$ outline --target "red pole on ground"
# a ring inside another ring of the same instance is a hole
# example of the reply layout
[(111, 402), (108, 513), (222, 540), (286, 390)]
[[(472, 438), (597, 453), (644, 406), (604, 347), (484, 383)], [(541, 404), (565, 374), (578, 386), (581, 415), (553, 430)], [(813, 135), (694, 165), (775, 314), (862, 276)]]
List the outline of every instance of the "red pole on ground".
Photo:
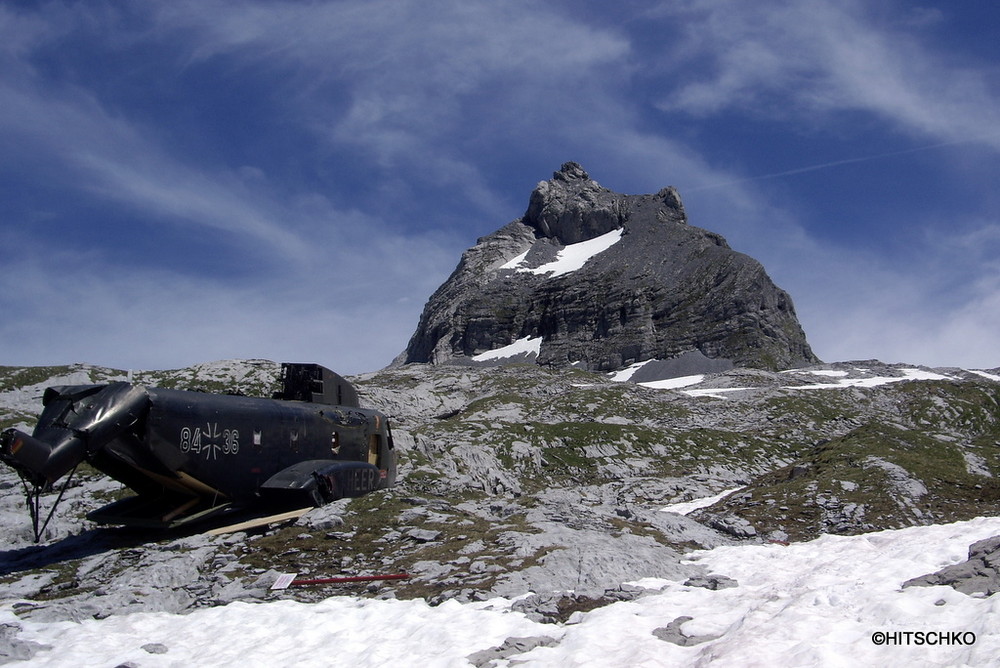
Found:
[(398, 574), (361, 576), (352, 576), (297, 580), (292, 581), (290, 585), (306, 585), (329, 584), (375, 581), (386, 580), (396, 580), (409, 578), (410, 574), (405, 573)]

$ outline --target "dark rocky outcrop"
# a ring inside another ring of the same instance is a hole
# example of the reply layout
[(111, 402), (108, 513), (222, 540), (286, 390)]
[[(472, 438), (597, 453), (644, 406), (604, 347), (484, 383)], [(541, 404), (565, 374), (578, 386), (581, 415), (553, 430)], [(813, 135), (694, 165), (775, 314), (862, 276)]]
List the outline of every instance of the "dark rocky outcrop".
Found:
[[(598, 185), (577, 163), (567, 163), (548, 181), (540, 182), (532, 194), (525, 214), (467, 249), (454, 273), (430, 298), (406, 350), (396, 362), (468, 364), (530, 361), (553, 366), (574, 365), (597, 371), (614, 371), (645, 360), (678, 361), (660, 368), (658, 377), (720, 371), (735, 365), (778, 370), (817, 362), (796, 317), (790, 296), (774, 285), (758, 261), (732, 250), (720, 235), (689, 225), (677, 191), (668, 187), (653, 195), (623, 195)], [(476, 356), (531, 338), (536, 346), (498, 359), (476, 360)], [(591, 256), (579, 269), (564, 272), (567, 257)], [(585, 243), (603, 237), (605, 249), (591, 255)]]
[(968, 560), (962, 563), (948, 566), (936, 572), (908, 580), (902, 587), (946, 585), (950, 586), (960, 592), (971, 595), (976, 594), (990, 596), (1000, 591), (1000, 536), (995, 536), (975, 543), (970, 546)]

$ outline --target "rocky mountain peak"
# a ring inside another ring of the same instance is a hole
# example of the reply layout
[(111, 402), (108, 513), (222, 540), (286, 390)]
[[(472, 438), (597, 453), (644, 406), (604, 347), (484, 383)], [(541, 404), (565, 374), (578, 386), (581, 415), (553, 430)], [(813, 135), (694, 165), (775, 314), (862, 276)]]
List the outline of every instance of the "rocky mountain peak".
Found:
[(601, 186), (576, 162), (567, 162), (554, 174), (552, 180), (540, 182), (530, 196), (528, 209), (523, 217), (524, 223), (534, 228), (539, 236), (555, 240), (566, 245), (588, 240), (622, 227), (624, 220), (625, 207), (621, 205), (623, 197)]
[[(575, 162), (566, 162), (553, 176), (551, 180), (539, 182), (529, 199), (529, 206), (522, 219), (524, 223), (535, 229), (538, 236), (555, 240), (566, 245), (588, 240), (624, 226), (633, 196), (619, 194), (605, 188), (591, 178), (581, 165)], [(666, 187), (653, 196), (645, 196), (660, 202), (664, 208), (679, 214), (673, 217), (680, 222), (686, 222), (679, 194), (673, 187)]]
[(581, 181), (590, 181), (589, 175), (579, 163), (571, 161), (563, 164), (559, 170), (553, 173), (553, 180), (568, 182), (576, 180)]
[(576, 162), (567, 162), (547, 181), (540, 182), (530, 196), (526, 213), (468, 249), (453, 274), (430, 298), (407, 349), (396, 362), (487, 364), (529, 361), (551, 366), (577, 366), (591, 370), (616, 371), (640, 362), (657, 362), (650, 367), (663, 377), (728, 369), (737, 366), (782, 369), (816, 362), (795, 315), (790, 297), (771, 282), (758, 261), (732, 250), (721, 236), (689, 225), (678, 192), (670, 186), (650, 195), (625, 195), (603, 187)]

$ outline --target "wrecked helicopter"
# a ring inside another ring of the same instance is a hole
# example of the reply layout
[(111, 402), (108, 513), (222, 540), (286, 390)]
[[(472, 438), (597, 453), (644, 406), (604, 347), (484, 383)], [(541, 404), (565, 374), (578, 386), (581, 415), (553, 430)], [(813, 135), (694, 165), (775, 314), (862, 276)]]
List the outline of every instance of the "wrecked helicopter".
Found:
[(88, 513), (88, 518), (100, 524), (172, 528), (247, 508), (270, 512), (323, 504), (393, 486), (396, 476), (397, 456), (388, 419), (378, 411), (361, 408), (354, 387), (343, 377), (317, 364), (282, 364), (282, 390), (269, 399), (149, 387), (124, 382), (50, 387), (43, 393), (43, 408), (32, 434), (9, 428), (0, 435), (0, 460), (15, 469), (22, 479), (37, 542), (48, 520), (41, 521), (40, 498), (60, 481), (64, 492), (76, 468), (84, 462), (128, 487), (134, 494)]

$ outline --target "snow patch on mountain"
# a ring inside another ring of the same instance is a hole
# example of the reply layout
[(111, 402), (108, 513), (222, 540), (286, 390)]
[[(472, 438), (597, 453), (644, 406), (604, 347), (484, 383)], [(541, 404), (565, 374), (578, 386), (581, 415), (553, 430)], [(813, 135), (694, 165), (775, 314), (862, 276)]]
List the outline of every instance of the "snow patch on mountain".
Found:
[[(770, 376), (771, 380), (764, 385), (773, 389), (792, 390), (821, 390), (853, 388), (872, 388), (894, 383), (909, 381), (955, 381), (974, 376), (1000, 383), (1000, 376), (981, 370), (949, 369), (933, 369), (888, 365), (878, 362), (863, 363), (840, 363), (840, 368), (807, 368), (787, 370)], [(734, 393), (761, 389), (762, 385), (749, 385), (741, 383), (745, 374), (738, 371), (732, 373), (698, 374), (655, 380), (636, 381), (642, 371), (662, 362), (658, 360), (645, 360), (608, 375), (609, 379), (615, 382), (633, 382), (647, 388), (663, 390), (679, 390), (692, 397), (706, 397), (723, 398)]]
[(535, 268), (523, 267), (530, 249), (502, 265), (499, 269), (513, 269), (518, 272), (535, 274), (539, 275), (548, 274), (552, 277), (560, 276), (580, 269), (593, 257), (610, 248), (622, 239), (623, 229), (617, 229), (592, 239), (568, 245), (558, 251), (557, 256), (555, 260)]
[(741, 486), (736, 488), (727, 489), (717, 494), (696, 499), (672, 504), (661, 509), (661, 512), (669, 512), (682, 515), (686, 515), (699, 509), (708, 507), (721, 500), (727, 496), (744, 488)]
[(639, 385), (654, 389), (676, 389), (701, 383), (706, 378), (705, 374), (696, 374), (696, 375), (677, 377), (658, 381), (640, 382)]
[(533, 355), (537, 356), (540, 352), (542, 338), (529, 336), (518, 340), (507, 346), (482, 353), (473, 356), (472, 359), (477, 362), (488, 361), (510, 358), (519, 355)]
[(902, 368), (900, 376), (876, 376), (857, 378), (839, 376), (834, 382), (809, 385), (790, 385), (785, 389), (797, 389), (802, 390), (853, 387), (874, 387), (891, 383), (913, 380), (948, 380), (953, 378), (947, 375), (917, 368)]

